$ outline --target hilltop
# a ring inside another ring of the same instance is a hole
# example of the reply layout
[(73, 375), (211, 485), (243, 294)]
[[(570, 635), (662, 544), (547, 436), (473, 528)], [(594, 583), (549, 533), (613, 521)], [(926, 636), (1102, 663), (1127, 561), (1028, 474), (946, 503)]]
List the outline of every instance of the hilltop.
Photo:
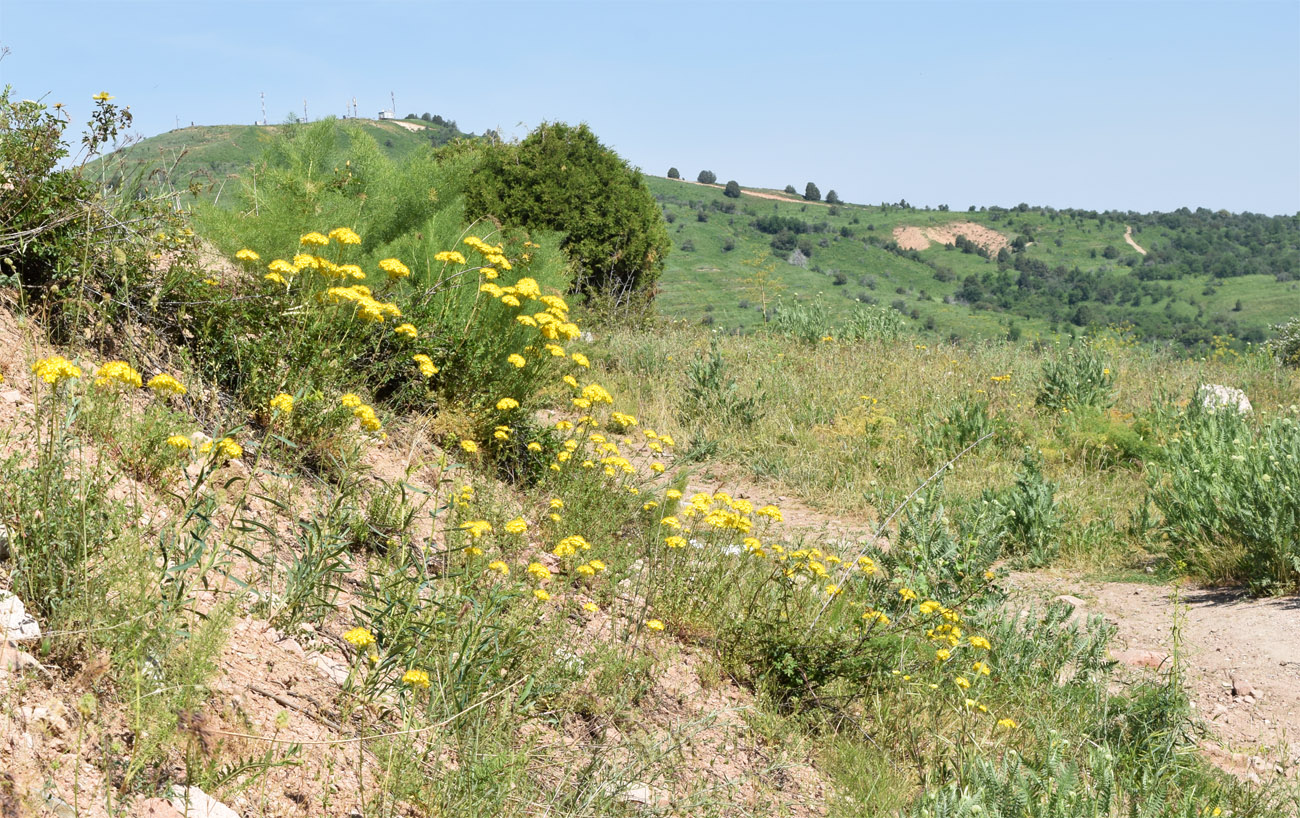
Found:
[[(221, 125), (184, 127), (137, 141), (107, 157), (103, 167), (112, 167), (105, 181), (114, 189), (143, 175), (150, 190), (166, 186), (178, 190), (192, 189), (195, 199), (223, 206), (230, 203), (230, 191), (271, 145), (275, 134), (296, 125), (291, 123), (275, 125)], [(416, 118), (379, 120), (360, 118), (339, 120), (340, 125), (353, 125), (375, 140), (389, 159), (399, 160), (425, 148), (437, 148), (454, 140), (472, 137), (440, 117), (432, 122)], [(98, 162), (87, 166), (92, 176), (98, 168)], [(339, 131), (346, 140), (346, 128)]]

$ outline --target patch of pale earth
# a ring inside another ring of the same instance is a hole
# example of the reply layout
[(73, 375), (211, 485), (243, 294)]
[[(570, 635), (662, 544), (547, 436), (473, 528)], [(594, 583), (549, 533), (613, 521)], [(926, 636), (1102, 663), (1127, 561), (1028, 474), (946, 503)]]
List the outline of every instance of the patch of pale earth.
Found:
[(1136, 243), (1132, 236), (1132, 227), (1126, 225), (1126, 229), (1124, 238), (1127, 243), (1140, 254), (1145, 256), (1148, 252)]

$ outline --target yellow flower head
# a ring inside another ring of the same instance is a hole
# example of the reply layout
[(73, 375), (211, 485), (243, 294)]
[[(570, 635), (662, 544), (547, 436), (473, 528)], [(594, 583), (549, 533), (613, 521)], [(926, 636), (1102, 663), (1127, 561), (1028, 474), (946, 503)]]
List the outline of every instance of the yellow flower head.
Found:
[(597, 603), (593, 602), (587, 602), (582, 605), (582, 611), (589, 613), (594, 613), (599, 610)]
[(300, 244), (304, 246), (321, 247), (328, 245), (329, 238), (318, 232), (310, 232), (300, 237)]
[(287, 415), (292, 413), (294, 406), (294, 400), (292, 396), (286, 393), (279, 393), (269, 401), (269, 405), (271, 409)]
[(402, 683), (413, 688), (428, 689), (431, 684), (429, 674), (425, 671), (417, 669), (409, 669), (404, 674), (402, 678)]
[(658, 632), (664, 630), (665, 626), (661, 620), (655, 619), (649, 619), (645, 624), (647, 629)]
[(465, 264), (467, 259), (458, 251), (442, 251), (434, 255), (435, 260), (440, 262), (447, 263)]
[(549, 503), (550, 508), (557, 510), (563, 509), (564, 505), (563, 501), (558, 498), (552, 498)]
[(100, 92), (92, 96), (92, 100), (99, 102), (105, 102), (111, 100), (115, 98), (106, 92)]
[(539, 588), (533, 591), (533, 596), (539, 601), (544, 602), (550, 600), (551, 596), (545, 589)]
[(1018, 724), (1013, 719), (1007, 718), (997, 720), (997, 727), (1005, 729), (1014, 729), (1018, 727)]
[(526, 364), (525, 358), (517, 353), (514, 353), (508, 356), (507, 361), (516, 368), (523, 368)]
[(573, 352), (570, 357), (576, 364), (585, 368), (590, 366), (589, 361), (586, 356), (581, 353)]
[(484, 520), (473, 520), (461, 524), (460, 528), (467, 531), (473, 538), (477, 539), (492, 531), (492, 527), (490, 523)]
[(478, 447), (476, 441), (465, 439), (460, 442), (461, 449), (470, 454), (474, 454), (478, 452)]
[(520, 405), (518, 401), (512, 398), (507, 397), (499, 400), (496, 405), (496, 409), (499, 411), (509, 411), (519, 408)]
[(66, 380), (80, 377), (82, 373), (81, 369), (63, 357), (55, 355), (39, 361), (33, 365), (32, 371), (42, 380), (51, 385), (55, 386)]
[(362, 401), (360, 397), (352, 393), (346, 393), (340, 397), (340, 402), (343, 407), (350, 408), (356, 408), (362, 405)]
[(245, 248), (238, 251), (235, 256), (236, 260), (251, 262), (260, 260), (260, 256), (255, 251)]
[(425, 354), (415, 354), (412, 359), (417, 365), (422, 375), (426, 378), (438, 373), (438, 369), (432, 362), (431, 358)]
[(191, 449), (193, 444), (190, 438), (180, 435), (172, 435), (166, 441), (167, 445), (178, 451), (185, 451)]
[(361, 650), (374, 645), (376, 641), (374, 636), (371, 632), (364, 628), (356, 627), (345, 633), (343, 638), (357, 649)]
[(98, 387), (123, 387), (140, 388), (142, 384), (142, 376), (128, 364), (122, 361), (112, 361), (104, 364), (97, 369), (94, 385)]
[(509, 566), (504, 561), (496, 560), (489, 563), (487, 567), (487, 570), (498, 573), (503, 576), (507, 576), (510, 571)]
[(917, 599), (917, 594), (910, 588), (903, 587), (903, 588), (898, 589), (898, 593), (901, 598), (908, 601), (912, 601)]
[(410, 275), (410, 269), (402, 262), (394, 257), (381, 260), (378, 264), (379, 268), (386, 273), (389, 278), (394, 280), (409, 277)]
[(414, 325), (410, 323), (403, 323), (394, 328), (394, 333), (405, 337), (412, 340), (416, 339), (418, 336), (418, 331)]
[(155, 395), (162, 396), (168, 394), (172, 394), (182, 396), (188, 393), (185, 386), (172, 376), (167, 374), (159, 374), (150, 379), (147, 383), (148, 388), (154, 391)]
[(217, 459), (236, 459), (242, 456), (243, 451), (242, 447), (229, 437), (225, 437), (219, 441), (210, 441), (204, 444), (200, 448), (200, 453), (207, 454), (212, 452)]
[(687, 545), (687, 541), (682, 537), (677, 535), (673, 535), (665, 538), (665, 543), (667, 547), (675, 549), (679, 548), (683, 548)]
[(550, 571), (543, 564), (536, 562), (531, 562), (525, 571), (536, 580), (540, 582), (548, 581), (552, 575)]
[(338, 227), (329, 232), (328, 237), (344, 245), (359, 245), (361, 242), (361, 238), (356, 232), (349, 228), (345, 227)]
[(512, 534), (524, 534), (527, 528), (527, 522), (521, 517), (516, 517), (504, 525), (505, 531)]

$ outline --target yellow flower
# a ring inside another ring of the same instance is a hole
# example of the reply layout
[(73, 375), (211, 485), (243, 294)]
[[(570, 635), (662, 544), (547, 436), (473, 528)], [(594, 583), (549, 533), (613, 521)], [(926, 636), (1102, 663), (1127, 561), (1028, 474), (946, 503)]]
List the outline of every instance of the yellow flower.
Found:
[(545, 589), (539, 588), (533, 591), (534, 597), (539, 601), (545, 602), (550, 600), (551, 596)]
[(379, 268), (386, 273), (389, 278), (394, 280), (407, 277), (411, 274), (409, 268), (402, 262), (394, 257), (381, 260), (378, 264)]
[(974, 647), (989, 650), (991, 649), (991, 643), (985, 637), (979, 636), (970, 636), (969, 641), (970, 645)]
[(549, 503), (550, 508), (557, 510), (561, 509), (565, 506), (562, 500), (557, 498), (552, 498)]
[(376, 641), (374, 636), (371, 632), (364, 628), (356, 627), (345, 633), (343, 638), (350, 644), (360, 650), (374, 645)]
[(649, 619), (645, 624), (647, 629), (654, 631), (663, 631), (665, 627), (664, 623), (660, 620), (656, 619)]
[(403, 323), (394, 328), (394, 333), (404, 336), (409, 339), (413, 340), (418, 337), (418, 331), (414, 325), (410, 323)]
[(936, 651), (936, 660), (941, 661), (947, 661), (951, 656), (950, 650), (944, 649), (940, 649)]
[(579, 575), (586, 577), (594, 576), (596, 572), (594, 568), (588, 564), (578, 565), (576, 570)]
[(593, 613), (599, 610), (597, 603), (593, 602), (587, 602), (582, 605), (582, 610), (588, 613)]
[(672, 500), (679, 500), (683, 496), (681, 490), (675, 489), (670, 489), (665, 492), (665, 497)]
[(581, 353), (573, 352), (570, 357), (575, 363), (584, 368), (589, 367), (589, 361), (586, 356)]
[(525, 571), (535, 579), (540, 582), (544, 582), (550, 579), (552, 575), (550, 571), (543, 564), (536, 562), (531, 562)]
[(519, 402), (512, 398), (507, 397), (499, 400), (496, 405), (496, 409), (499, 411), (508, 411), (519, 408)]
[(831, 584), (826, 587), (826, 594), (833, 597), (841, 594), (842, 590), (839, 586), (834, 584)]
[(167, 374), (160, 374), (155, 376), (148, 381), (147, 385), (156, 395), (161, 396), (168, 393), (182, 396), (188, 393), (185, 386), (172, 376)]
[(656, 474), (662, 474), (665, 470), (664, 464), (657, 462), (653, 462), (650, 466), (650, 470)]
[(207, 454), (214, 451), (218, 457), (225, 459), (236, 459), (242, 456), (243, 451), (241, 446), (228, 436), (219, 441), (206, 443), (200, 447), (200, 453)]
[(33, 365), (32, 371), (42, 380), (51, 385), (56, 386), (63, 381), (74, 378), (79, 378), (82, 373), (81, 369), (63, 357), (57, 355), (42, 360)]
[(920, 613), (924, 615), (931, 615), (941, 610), (942, 605), (936, 601), (932, 600), (928, 600), (920, 604), (919, 609)]
[(566, 384), (573, 388), (579, 388), (579, 385), (577, 381), (574, 377), (570, 375), (565, 375), (562, 380)]
[(256, 261), (260, 260), (260, 256), (255, 251), (245, 248), (238, 251), (235, 255), (235, 259), (242, 261)]
[(522, 356), (517, 353), (512, 353), (506, 360), (516, 368), (522, 368), (526, 365), (526, 361), (523, 356)]
[(439, 372), (438, 368), (433, 363), (430, 357), (425, 354), (417, 354), (412, 357), (412, 361), (416, 362), (420, 372), (426, 379)]
[(527, 528), (527, 522), (521, 517), (516, 517), (504, 525), (504, 530), (509, 533), (514, 534), (524, 534)]
[(267, 281), (278, 285), (288, 287), (288, 282), (279, 272), (272, 272), (264, 275), (263, 279)]
[(681, 536), (674, 535), (665, 538), (665, 544), (670, 548), (683, 548), (687, 545), (687, 541)]
[(287, 415), (292, 413), (294, 406), (294, 401), (293, 397), (285, 393), (280, 393), (271, 399), (269, 403), (270, 408), (283, 414)]
[(506, 577), (510, 571), (509, 566), (504, 561), (496, 560), (488, 564), (487, 569), (490, 571), (496, 572)]
[(460, 528), (468, 532), (472, 538), (476, 539), (486, 534), (491, 532), (492, 528), (491, 524), (484, 520), (475, 520), (466, 522), (461, 524)]
[(360, 397), (352, 393), (346, 393), (340, 397), (340, 402), (343, 407), (350, 408), (356, 408), (362, 405), (362, 401)]
[(478, 452), (478, 446), (473, 440), (465, 439), (460, 442), (460, 446), (467, 454), (474, 454)]
[(916, 594), (911, 588), (902, 587), (898, 591), (898, 593), (901, 598), (908, 601), (912, 601), (918, 598)]
[(856, 564), (861, 571), (869, 576), (876, 574), (878, 570), (876, 563), (871, 558), (863, 556), (858, 559)]
[(674, 516), (665, 516), (660, 521), (660, 525), (666, 528), (676, 530), (680, 530), (681, 526), (680, 521)]
[[(783, 516), (777, 507), (771, 505), (767, 505), (755, 511), (755, 515), (769, 518), (774, 522), (783, 522)], [(661, 435), (660, 439), (670, 447), (674, 445), (671, 438), (666, 435)]]
[(193, 445), (192, 441), (187, 437), (180, 435), (172, 435), (166, 441), (167, 445), (179, 451), (189, 450)]
[(102, 102), (111, 100), (115, 98), (106, 92), (101, 92), (93, 95), (92, 100)]
[(869, 622), (876, 622), (883, 626), (887, 626), (890, 622), (889, 617), (883, 613), (875, 610), (868, 609), (861, 617)]
[(104, 387), (125, 386), (135, 388), (140, 388), (142, 384), (142, 376), (124, 361), (113, 361), (104, 364), (97, 370), (94, 385), (98, 387)]
[(329, 232), (328, 237), (344, 245), (357, 245), (361, 243), (361, 238), (356, 232), (349, 228), (345, 227), (338, 227)]
[(330, 239), (318, 232), (310, 232), (300, 237), (300, 245), (319, 247), (328, 245)]
[[(281, 276), (291, 276), (295, 275), (299, 272), (299, 268), (295, 265), (281, 259), (275, 259), (267, 266), (271, 272), (281, 274)], [(295, 258), (314, 259), (310, 256), (299, 256)]]
[(536, 441), (530, 441), (527, 446), (528, 451), (533, 452), (538, 452), (542, 451), (542, 447), (540, 443)]
[(1014, 729), (1018, 727), (1018, 724), (1012, 719), (1008, 718), (998, 719), (997, 724), (998, 728), (1009, 729)]
[(959, 676), (954, 679), (954, 683), (960, 688), (964, 690), (971, 688), (971, 683), (964, 677)]
[(434, 260), (446, 263), (466, 264), (466, 258), (458, 251), (442, 251), (434, 255)]
[(375, 432), (381, 429), (382, 425), (372, 407), (363, 404), (353, 409), (353, 416), (357, 418), (361, 423), (363, 430), (370, 432)]
[(427, 672), (419, 669), (409, 669), (404, 674), (402, 678), (402, 683), (413, 688), (428, 689), (431, 684), (430, 678)]
[(520, 301), (513, 295), (503, 295), (500, 300), (502, 304), (512, 307), (520, 307)]
[(972, 666), (975, 671), (981, 675), (990, 675), (991, 670), (988, 664), (981, 661), (976, 661)]

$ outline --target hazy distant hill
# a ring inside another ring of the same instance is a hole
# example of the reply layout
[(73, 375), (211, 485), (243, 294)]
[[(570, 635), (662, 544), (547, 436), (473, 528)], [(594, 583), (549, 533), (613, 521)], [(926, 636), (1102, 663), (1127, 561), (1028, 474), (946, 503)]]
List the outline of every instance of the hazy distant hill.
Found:
[[(892, 306), (938, 335), (1043, 337), (1108, 324), (1132, 324), (1140, 336), (1174, 340), (1190, 347), (1211, 343), (1213, 335), (1259, 341), (1270, 326), (1300, 312), (1300, 216), (1272, 217), (1201, 210), (1148, 214), (1062, 210), (1027, 206), (956, 212), (913, 208), (905, 203), (867, 206), (813, 202), (780, 191), (743, 189), (739, 198), (726, 197), (723, 187), (649, 176), (649, 186), (662, 205), (675, 247), (661, 281), (660, 309), (667, 314), (724, 328), (751, 326), (763, 320), (758, 306), (763, 295), (821, 301), (825, 310), (844, 315), (860, 302)], [(756, 281), (754, 259), (769, 252), (775, 287)]]

